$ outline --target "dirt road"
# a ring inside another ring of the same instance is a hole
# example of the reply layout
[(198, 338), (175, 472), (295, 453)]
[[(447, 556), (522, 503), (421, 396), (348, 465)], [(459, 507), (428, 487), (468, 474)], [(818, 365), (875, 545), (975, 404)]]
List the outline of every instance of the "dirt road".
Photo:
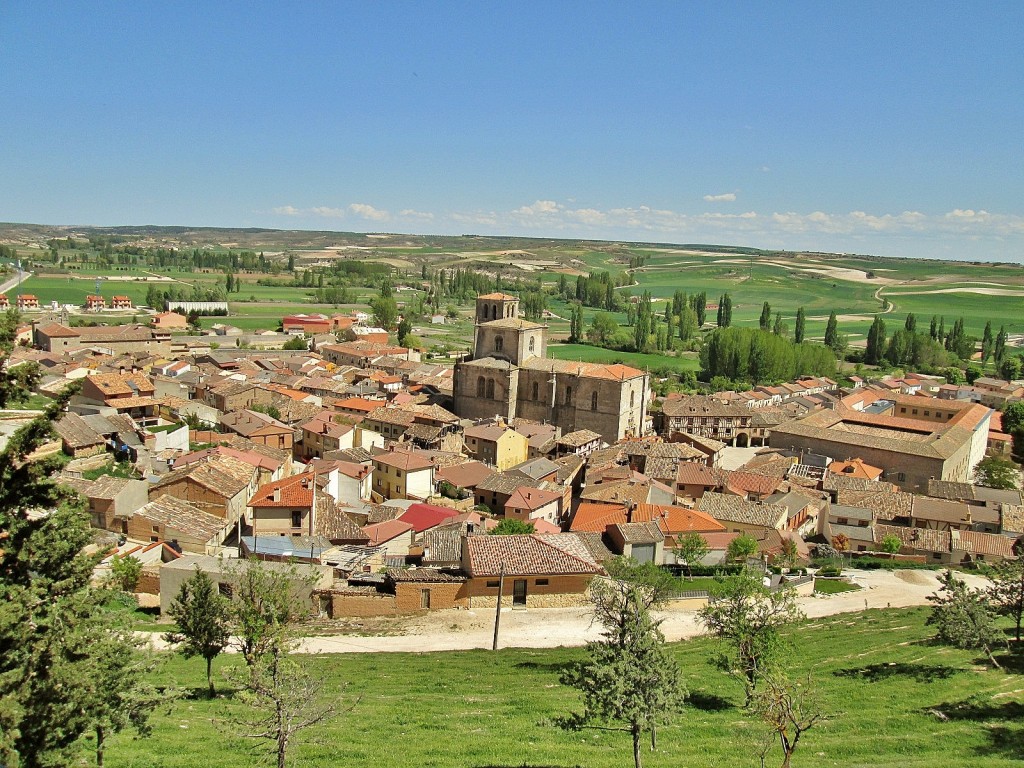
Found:
[[(384, 637), (343, 635), (304, 638), (301, 645), (302, 653), (420, 652), (490, 648), (492, 643), (494, 610), (447, 610), (414, 618), (406, 625), (404, 634)], [(927, 604), (927, 597), (938, 589), (937, 571), (902, 571), (850, 571), (853, 580), (862, 586), (861, 590), (833, 595), (800, 598), (800, 607), (809, 618), (863, 610), (867, 608), (905, 607)], [(537, 648), (582, 645), (599, 637), (599, 629), (592, 622), (589, 608), (565, 609), (504, 610), (502, 614), (499, 647)], [(672, 611), (658, 614), (663, 620), (662, 629), (668, 640), (674, 641), (699, 635), (700, 631), (694, 611)], [(965, 579), (973, 588), (987, 583), (980, 577), (965, 575)]]

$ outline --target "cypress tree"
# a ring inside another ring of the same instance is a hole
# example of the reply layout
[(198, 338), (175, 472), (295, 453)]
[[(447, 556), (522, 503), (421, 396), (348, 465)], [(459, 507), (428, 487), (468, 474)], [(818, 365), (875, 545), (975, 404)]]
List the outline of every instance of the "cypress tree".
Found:
[(771, 322), (771, 308), (768, 302), (766, 300), (763, 304), (759, 322), (761, 330), (768, 330)]
[(804, 341), (805, 333), (805, 311), (803, 306), (800, 306), (797, 311), (795, 326), (795, 343), (801, 343)]

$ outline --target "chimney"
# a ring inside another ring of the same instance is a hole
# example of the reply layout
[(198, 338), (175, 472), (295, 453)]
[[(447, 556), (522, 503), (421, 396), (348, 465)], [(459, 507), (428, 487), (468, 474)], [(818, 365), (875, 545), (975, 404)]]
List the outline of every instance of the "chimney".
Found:
[(276, 502), (280, 502), (281, 498), (281, 488), (274, 488), (272, 495), (272, 501)]

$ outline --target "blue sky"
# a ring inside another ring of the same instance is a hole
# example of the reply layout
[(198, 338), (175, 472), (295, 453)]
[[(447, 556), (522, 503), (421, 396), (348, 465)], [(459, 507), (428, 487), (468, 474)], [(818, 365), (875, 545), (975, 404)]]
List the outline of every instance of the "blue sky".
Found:
[(42, 223), (203, 225), (432, 233), (467, 233), (715, 243), (911, 256), (1024, 261), (1024, 58), (1019, 54), (1024, 5), (1019, 2), (393, 3), (23, 3), (0, 3), (0, 220)]

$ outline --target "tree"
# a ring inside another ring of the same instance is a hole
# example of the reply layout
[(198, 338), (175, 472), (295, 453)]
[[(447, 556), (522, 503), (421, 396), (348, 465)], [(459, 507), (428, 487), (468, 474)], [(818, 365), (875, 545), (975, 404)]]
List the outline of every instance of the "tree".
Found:
[(893, 557), (898, 554), (902, 546), (902, 542), (900, 538), (893, 534), (887, 534), (882, 540), (880, 544), (882, 551)]
[(992, 582), (988, 592), (989, 599), (998, 612), (1013, 619), (1015, 627), (1015, 640), (1020, 643), (1022, 622), (1024, 618), (1024, 559), (1018, 554), (1017, 558), (1006, 559), (994, 565), (989, 576)]
[(727, 547), (727, 557), (732, 561), (744, 561), (757, 554), (758, 546), (756, 539), (748, 534), (741, 534), (732, 540)]
[(839, 355), (837, 347), (839, 340), (836, 311), (832, 311), (828, 319), (824, 336), (824, 344), (833, 349)]
[(795, 334), (794, 338), (796, 343), (800, 343), (804, 341), (805, 333), (805, 326), (806, 320), (804, 307), (800, 306), (797, 311), (795, 326)]
[(677, 543), (675, 549), (676, 560), (685, 564), (688, 578), (692, 576), (692, 566), (701, 562), (710, 552), (710, 547), (706, 539), (698, 533), (693, 532), (685, 535)]
[(1001, 632), (995, 622), (995, 610), (986, 592), (969, 588), (964, 581), (955, 577), (948, 569), (939, 579), (941, 586), (936, 594), (931, 595), (927, 598), (934, 606), (925, 624), (936, 627), (937, 640), (961, 649), (981, 649), (996, 668), (1001, 668), (993, 653), (993, 647), (1003, 643)]
[(774, 323), (772, 329), (773, 334), (777, 336), (781, 336), (785, 335), (785, 327), (782, 320), (781, 312), (776, 312)]
[(293, 642), (278, 639), (257, 658), (248, 678), (241, 670), (233, 670), (234, 680), (243, 687), (238, 696), (246, 707), (244, 713), (231, 721), (233, 727), (246, 737), (270, 742), (278, 768), (286, 768), (288, 750), (296, 734), (305, 729), (325, 721), (335, 714), (334, 704), (322, 705), (323, 680), (308, 673), (290, 658)]
[(783, 539), (780, 551), (776, 558), (778, 563), (785, 567), (790, 569), (795, 568), (800, 559), (800, 555), (798, 547), (795, 541), (788, 537)]
[(987, 321), (984, 330), (982, 341), (982, 362), (987, 363), (993, 352), (995, 341), (993, 334), (991, 321)]
[(678, 334), (680, 339), (685, 342), (690, 340), (697, 333), (698, 327), (696, 314), (692, 307), (684, 305), (679, 317), (679, 323)]
[(885, 350), (886, 338), (886, 333), (885, 324), (880, 315), (876, 315), (867, 335), (867, 343), (864, 356), (864, 361), (870, 365), (876, 365), (882, 361)]
[(397, 305), (394, 298), (381, 296), (375, 298), (369, 303), (373, 314), (375, 325), (388, 331), (392, 331), (395, 329), (398, 317), (398, 312)]
[(489, 531), (489, 535), (513, 535), (532, 534), (535, 530), (535, 524), (524, 522), (514, 518), (503, 518), (496, 526)]
[(170, 702), (173, 697), (167, 690), (159, 691), (145, 679), (154, 671), (155, 661), (150, 652), (143, 649), (147, 642), (127, 625), (110, 630), (101, 641), (92, 647), (90, 655), (91, 661), (87, 685), (90, 695), (85, 711), (96, 740), (96, 765), (103, 766), (107, 736), (131, 727), (141, 736), (148, 736), (151, 731), (149, 717), (157, 707)]
[(412, 322), (406, 317), (404, 315), (397, 325), (397, 338), (399, 346), (408, 347), (407, 340), (412, 333), (413, 327)]
[(142, 570), (142, 564), (138, 559), (132, 556), (122, 557), (115, 554), (111, 562), (111, 580), (116, 588), (128, 593), (135, 592)]
[(1016, 380), (1021, 378), (1022, 370), (1021, 358), (1016, 356), (1009, 357), (1004, 354), (1003, 358), (999, 365), (999, 373), (1005, 379), (1011, 381)]
[(587, 333), (587, 337), (590, 342), (597, 346), (606, 346), (616, 333), (619, 327), (613, 315), (605, 312), (598, 312), (593, 316), (591, 327)]
[(1005, 329), (1005, 326), (1001, 326), (999, 331), (996, 336), (993, 346), (992, 353), (993, 359), (997, 366), (1001, 364), (1006, 354), (1006, 344), (1008, 339), (1008, 335)]
[(230, 573), (236, 586), (234, 598), (230, 606), (233, 634), (251, 675), (257, 674), (257, 665), (299, 620), (306, 611), (295, 595), (313, 584), (314, 574), (312, 570), (302, 573), (295, 564), (273, 570), (260, 560), (251, 559), (234, 563)]
[(795, 590), (789, 586), (783, 586), (773, 591), (763, 586), (760, 577), (756, 574), (746, 572), (723, 579), (707, 605), (698, 612), (698, 620), (709, 634), (724, 642), (725, 648), (718, 660), (719, 667), (743, 680), (747, 706), (751, 702), (761, 676), (771, 670), (779, 660), (783, 647), (780, 630), (804, 616), (797, 606)]
[(1019, 487), (1020, 473), (1018, 467), (1014, 462), (994, 456), (989, 456), (979, 461), (974, 470), (974, 483), (978, 485), (996, 489), (1015, 490)]
[(280, 411), (275, 405), (269, 404), (254, 404), (249, 409), (253, 411), (263, 413), (276, 420), (281, 420), (281, 415)]
[(650, 733), (652, 751), (656, 746), (657, 726), (666, 722), (681, 708), (685, 695), (678, 666), (665, 649), (659, 622), (652, 619), (648, 605), (651, 594), (644, 586), (627, 580), (613, 578), (609, 583), (599, 582), (593, 586), (596, 614), (603, 627), (602, 640), (588, 645), (589, 659), (574, 666), (563, 674), (561, 683), (577, 688), (584, 696), (584, 711), (562, 721), (563, 727), (580, 728), (593, 724), (622, 723), (620, 727), (632, 736), (634, 768), (642, 768), (641, 740), (645, 731)]
[(844, 553), (849, 550), (850, 542), (849, 538), (844, 534), (840, 533), (833, 536), (831, 543), (832, 547), (839, 553)]
[(295, 257), (293, 254), (289, 254), (287, 264), (287, 269), (290, 273), (295, 271)]
[[(53, 425), (76, 390), (73, 385), (47, 407), (45, 413), (16, 430), (0, 453), (0, 683), (0, 764), (30, 768), (71, 764), (70, 750), (91, 724), (86, 711), (91, 701), (86, 682), (92, 668), (92, 653), (107, 631), (102, 592), (90, 586), (95, 559), (82, 551), (93, 540), (83, 503), (76, 493), (52, 479), (62, 464), (57, 457), (29, 461), (30, 454), (54, 437)], [(18, 314), (14, 310), (0, 315), (0, 408), (26, 401), (39, 378), (39, 368), (31, 362), (8, 369), (5, 362), (13, 347)]]
[(776, 736), (783, 754), (782, 768), (790, 768), (793, 755), (802, 736), (816, 724), (825, 719), (813, 695), (813, 690), (810, 677), (802, 685), (789, 682), (782, 674), (773, 672), (764, 676), (762, 685), (753, 698), (752, 709), (768, 727), (768, 736), (760, 754), (761, 764), (764, 768), (766, 757)]
[(578, 303), (573, 303), (571, 314), (569, 340), (570, 343), (579, 343), (583, 341), (583, 330), (582, 305)]
[(176, 629), (166, 634), (165, 639), (169, 642), (178, 644), (178, 649), (186, 659), (200, 655), (206, 662), (208, 693), (210, 699), (216, 694), (212, 675), (212, 662), (228, 644), (230, 638), (229, 621), (230, 615), (228, 600), (221, 596), (212, 580), (197, 567), (194, 575), (184, 582), (178, 594), (171, 603), (167, 614), (176, 621)]
[(763, 304), (759, 321), (760, 329), (765, 331), (769, 330), (772, 314), (770, 305), (766, 300)]
[(912, 313), (908, 313), (908, 315), (906, 316), (904, 328), (907, 332), (912, 333), (916, 333), (916, 316)]
[(309, 347), (309, 341), (303, 336), (297, 336), (290, 339), (283, 344), (283, 349), (288, 350), (307, 350)]

